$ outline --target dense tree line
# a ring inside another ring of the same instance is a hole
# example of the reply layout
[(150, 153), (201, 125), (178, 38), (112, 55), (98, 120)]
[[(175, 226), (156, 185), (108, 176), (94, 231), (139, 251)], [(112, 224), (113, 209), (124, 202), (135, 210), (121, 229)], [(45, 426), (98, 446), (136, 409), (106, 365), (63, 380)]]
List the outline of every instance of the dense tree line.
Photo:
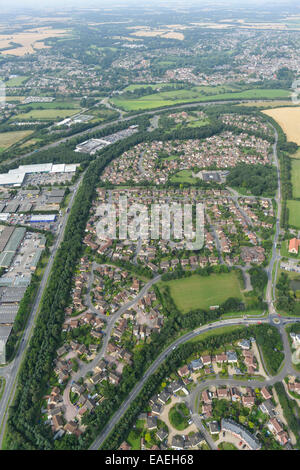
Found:
[(288, 428), (294, 433), (297, 443), (297, 448), (300, 449), (299, 427), (300, 423), (299, 416), (300, 409), (295, 400), (289, 398), (281, 381), (275, 384), (275, 389), (278, 396), (279, 401), (283, 411), (283, 413), (288, 425)]
[(252, 194), (256, 196), (262, 196), (271, 197), (275, 194), (277, 187), (277, 177), (276, 168), (270, 165), (249, 165), (244, 163), (240, 163), (231, 169), (227, 177), (227, 181), (228, 185), (233, 187), (244, 188), (251, 191)]

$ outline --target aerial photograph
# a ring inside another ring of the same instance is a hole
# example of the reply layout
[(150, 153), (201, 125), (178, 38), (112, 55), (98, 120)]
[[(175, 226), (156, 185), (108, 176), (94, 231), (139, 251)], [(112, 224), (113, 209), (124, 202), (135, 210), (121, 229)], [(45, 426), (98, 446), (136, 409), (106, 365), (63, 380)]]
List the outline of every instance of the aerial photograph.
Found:
[[(300, 451), (300, 0), (39, 0), (0, 0), (0, 449), (6, 451), (69, 451), (76, 456), (94, 449), (97, 464), (143, 468), (146, 463), (198, 467), (205, 454), (198, 451)], [(217, 454), (221, 464), (225, 452)]]

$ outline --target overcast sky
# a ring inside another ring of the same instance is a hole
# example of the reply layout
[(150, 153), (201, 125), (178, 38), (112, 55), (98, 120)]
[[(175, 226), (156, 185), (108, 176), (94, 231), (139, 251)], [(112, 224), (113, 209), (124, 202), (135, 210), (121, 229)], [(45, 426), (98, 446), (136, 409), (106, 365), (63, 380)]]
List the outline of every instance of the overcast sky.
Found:
[(28, 8), (40, 9), (45, 8), (59, 8), (60, 10), (72, 7), (86, 8), (106, 6), (106, 7), (119, 5), (126, 6), (126, 5), (131, 6), (131, 5), (140, 6), (155, 4), (167, 5), (176, 4), (181, 6), (193, 3), (199, 5), (208, 4), (225, 4), (232, 5), (234, 4), (239, 6), (249, 4), (249, 5), (258, 4), (263, 7), (267, 4), (293, 4), (297, 5), (297, 0), (185, 0), (185, 2), (173, 0), (62, 0), (39, 0), (38, 2), (35, 0), (13, 0), (10, 2), (7, 0), (0, 0), (0, 11), (4, 11), (16, 9), (18, 10)]

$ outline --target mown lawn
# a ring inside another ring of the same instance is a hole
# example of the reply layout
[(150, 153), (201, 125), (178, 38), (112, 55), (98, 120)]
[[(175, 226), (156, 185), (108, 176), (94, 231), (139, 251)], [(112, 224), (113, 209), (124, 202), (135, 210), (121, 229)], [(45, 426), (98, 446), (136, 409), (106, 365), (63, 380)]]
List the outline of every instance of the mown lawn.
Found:
[(192, 176), (193, 171), (191, 170), (182, 170), (173, 175), (170, 179), (171, 182), (181, 183), (185, 183), (185, 182), (193, 184), (200, 180), (199, 179)]
[(178, 309), (184, 313), (198, 308), (207, 309), (213, 305), (219, 305), (221, 304), (230, 297), (235, 297), (243, 300), (244, 298), (240, 288), (240, 282), (235, 272), (229, 272), (231, 273), (213, 274), (209, 276), (192, 275), (191, 277), (162, 282), (158, 285), (162, 286), (166, 285), (170, 287), (170, 292)]
[(289, 212), (289, 224), (295, 227), (300, 229), (300, 201), (293, 200), (289, 200), (287, 201), (287, 205)]
[(293, 197), (296, 198), (300, 198), (300, 159), (292, 159), (291, 161), (292, 165), (291, 172), (291, 176), (293, 192)]

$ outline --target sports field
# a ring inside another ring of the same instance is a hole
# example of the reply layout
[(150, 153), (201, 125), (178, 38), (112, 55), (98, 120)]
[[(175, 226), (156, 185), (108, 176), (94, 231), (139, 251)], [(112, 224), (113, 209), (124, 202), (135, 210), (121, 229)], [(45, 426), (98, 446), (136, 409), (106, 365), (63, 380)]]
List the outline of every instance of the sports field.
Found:
[(28, 136), (34, 132), (30, 130), (29, 130), (24, 131), (6, 132), (0, 133), (0, 148), (4, 150), (4, 149), (8, 148), (14, 144)]
[(258, 89), (239, 91), (228, 90), (222, 93), (221, 89), (226, 87), (194, 87), (188, 90), (176, 90), (147, 95), (140, 98), (135, 98), (131, 99), (119, 97), (112, 98), (111, 101), (114, 105), (126, 111), (151, 109), (161, 107), (187, 103), (206, 101), (212, 101), (247, 99), (273, 99), (288, 98), (289, 94), (289, 91), (281, 89)]
[(287, 206), (289, 210), (289, 224), (295, 227), (300, 229), (300, 201), (290, 200), (287, 201)]
[(300, 159), (292, 159), (291, 161), (292, 165), (291, 172), (291, 176), (293, 191), (293, 197), (296, 198), (300, 198)]
[(235, 272), (229, 272), (231, 273), (213, 274), (209, 276), (192, 275), (191, 277), (163, 282), (159, 283), (159, 286), (169, 286), (171, 294), (178, 309), (184, 313), (185, 313), (198, 308), (207, 309), (213, 305), (220, 305), (231, 296), (243, 300), (244, 298), (242, 291), (241, 293), (240, 282)]
[(286, 135), (288, 141), (298, 143), (296, 144), (300, 145), (300, 107), (284, 107), (280, 108), (276, 108), (263, 111), (263, 113), (273, 118), (280, 126)]

